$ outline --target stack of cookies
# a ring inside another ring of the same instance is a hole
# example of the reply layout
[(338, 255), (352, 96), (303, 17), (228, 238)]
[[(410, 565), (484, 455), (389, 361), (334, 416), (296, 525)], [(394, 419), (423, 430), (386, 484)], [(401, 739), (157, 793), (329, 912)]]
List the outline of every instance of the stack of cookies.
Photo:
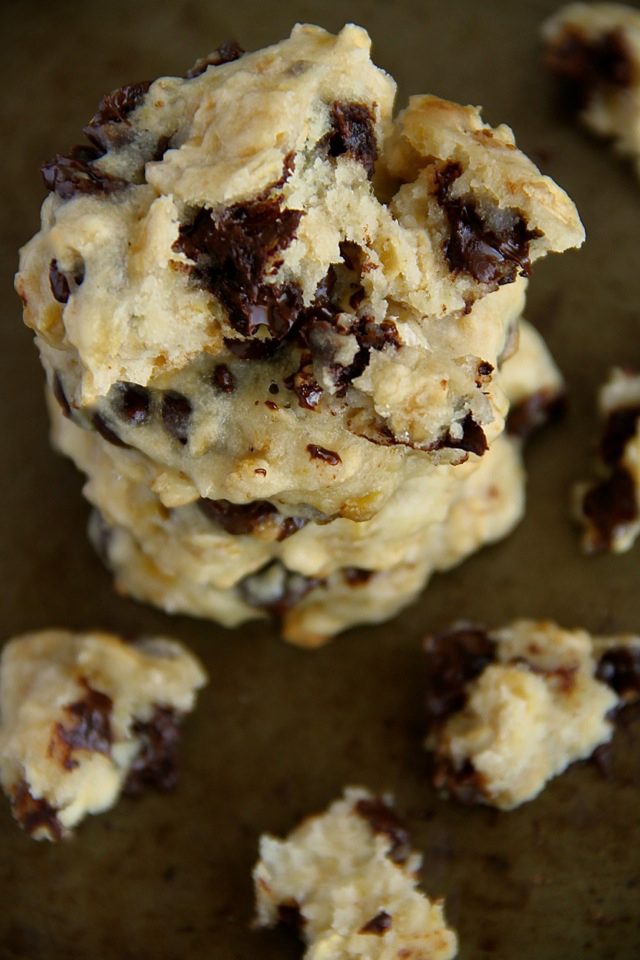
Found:
[(42, 168), (50, 194), (43, 206), (41, 231), (23, 248), (17, 285), (47, 373), (54, 441), (87, 475), (85, 494), (94, 506), (90, 534), (123, 591), (164, 608), (212, 618), (230, 626), (256, 616), (277, 616), (288, 640), (311, 646), (354, 623), (384, 620), (416, 597), (433, 571), (447, 568), (512, 529), (523, 511), (522, 435), (558, 405), (562, 381), (538, 334), (521, 319), (530, 265), (542, 255), (581, 244), (584, 233), (572, 201), (518, 150), (508, 127), (488, 128), (477, 111), (428, 96), (412, 98), (406, 110), (393, 119), (394, 81), (369, 61), (370, 40), (362, 29), (348, 25), (335, 37), (316, 27), (297, 26), (288, 40), (253, 55), (228, 42), (182, 77), (130, 85), (105, 97), (86, 129), (87, 142)]

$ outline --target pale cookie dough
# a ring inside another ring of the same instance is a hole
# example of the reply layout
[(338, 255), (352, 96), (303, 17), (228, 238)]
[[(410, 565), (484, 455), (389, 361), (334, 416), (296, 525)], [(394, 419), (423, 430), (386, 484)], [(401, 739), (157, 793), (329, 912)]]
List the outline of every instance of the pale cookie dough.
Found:
[(582, 527), (582, 546), (586, 553), (605, 552), (623, 552), (631, 548), (640, 533), (640, 374), (628, 369), (613, 368), (598, 394), (598, 407), (603, 426), (599, 445), (597, 466), (599, 477), (594, 482), (577, 484), (573, 492), (573, 513)]
[(34, 838), (56, 840), (69, 834), (85, 815), (104, 811), (114, 804), (123, 789), (134, 791), (149, 783), (166, 790), (175, 784), (175, 761), (182, 716), (193, 709), (197, 690), (205, 684), (206, 676), (200, 662), (179, 643), (161, 637), (145, 638), (129, 645), (111, 633), (75, 633), (59, 630), (47, 630), (14, 638), (5, 645), (0, 660), (0, 781), (11, 802), (15, 819)]
[[(42, 207), (42, 229), (23, 250), (16, 284), (46, 367), (49, 388), (70, 429), (56, 427), (58, 444), (88, 473), (87, 494), (115, 534), (106, 552), (122, 589), (165, 606), (237, 623), (251, 612), (238, 592), (243, 579), (268, 568), (267, 595), (273, 578), (321, 578), (324, 592), (294, 589), (301, 603), (327, 606), (328, 613), (289, 630), (302, 638), (332, 633), (353, 622), (379, 619), (414, 597), (427, 575), (508, 530), (522, 510), (520, 470), (502, 439), (510, 401), (501, 370), (513, 348), (531, 264), (545, 254), (581, 244), (584, 233), (572, 201), (518, 150), (508, 127), (488, 128), (477, 109), (419, 96), (393, 120), (394, 81), (369, 61), (370, 40), (362, 29), (347, 25), (336, 38), (317, 27), (298, 26), (283, 43), (250, 55), (229, 44), (184, 77), (129, 86), (106, 97), (85, 132), (92, 145), (55, 158), (42, 171), (51, 194)], [(333, 614), (331, 576), (349, 568), (414, 571), (395, 604), (384, 587), (373, 605), (347, 600), (348, 612)], [(497, 444), (511, 464), (506, 478), (493, 485), (495, 524), (485, 481), (495, 468), (480, 473), (482, 534), (472, 517), (462, 547), (454, 544), (447, 518), (463, 501), (475, 505), (471, 479)], [(435, 512), (420, 511), (415, 530), (392, 531), (400, 499), (421, 489)], [(531, 361), (519, 361), (534, 389), (540, 389), (544, 345), (536, 343)], [(441, 522), (443, 532), (435, 557), (426, 541)], [(217, 559), (209, 532), (212, 525), (222, 547)], [(380, 533), (389, 553), (373, 544)]]
[(305, 960), (402, 960), (449, 960), (457, 954), (457, 935), (445, 924), (442, 901), (431, 901), (417, 889), (417, 876), (422, 857), (410, 849), (408, 833), (387, 801), (360, 788), (346, 788), (343, 798), (333, 803), (325, 813), (306, 818), (284, 841), (265, 834), (260, 841), (260, 858), (253, 872), (257, 907), (257, 925), (269, 927), (282, 923), (293, 927), (306, 942)]
[(618, 153), (631, 157), (640, 175), (640, 11), (624, 5), (601, 3), (576, 3), (563, 8), (544, 24), (542, 34), (546, 49), (547, 66), (561, 81), (582, 123), (595, 134), (612, 139)]
[(459, 625), (444, 634), (428, 637), (425, 643), (430, 665), (428, 708), (431, 724), (426, 746), (434, 753), (434, 784), (446, 794), (465, 803), (485, 803), (507, 811), (538, 795), (548, 780), (562, 772), (571, 762), (586, 758), (613, 736), (613, 711), (640, 696), (640, 637), (629, 635), (610, 637), (592, 636), (583, 629), (566, 630), (549, 621), (520, 620), (494, 632), (469, 624)]

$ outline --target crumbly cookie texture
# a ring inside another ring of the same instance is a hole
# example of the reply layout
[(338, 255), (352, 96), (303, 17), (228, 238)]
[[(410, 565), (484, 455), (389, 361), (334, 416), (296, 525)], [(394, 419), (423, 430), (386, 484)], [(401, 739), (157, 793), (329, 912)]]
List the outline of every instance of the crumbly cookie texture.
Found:
[(640, 174), (640, 11), (624, 5), (601, 3), (575, 3), (563, 8), (544, 24), (542, 34), (546, 49), (547, 67), (559, 78), (570, 98), (570, 104), (577, 112), (584, 125), (595, 134), (612, 139), (618, 152), (632, 159)]
[(443, 634), (430, 636), (425, 642), (430, 664), (428, 706), (430, 730), (426, 745), (434, 754), (434, 784), (448, 796), (466, 803), (484, 803), (507, 811), (537, 796), (548, 780), (562, 772), (571, 762), (589, 757), (597, 747), (610, 741), (613, 731), (612, 715), (616, 709), (640, 696), (640, 636), (592, 636), (582, 629), (566, 630), (549, 621), (520, 620), (494, 631), (462, 623)]
[[(465, 497), (470, 472), (478, 469), (504, 431), (509, 402), (501, 371), (513, 346), (532, 262), (545, 254), (581, 244), (584, 233), (572, 201), (516, 148), (510, 129), (485, 125), (478, 110), (429, 97), (414, 97), (405, 111), (393, 119), (394, 81), (369, 61), (370, 40), (362, 29), (348, 25), (335, 37), (316, 27), (298, 26), (283, 43), (250, 55), (228, 44), (183, 77), (131, 85), (106, 97), (85, 131), (90, 144), (57, 157), (42, 169), (51, 195), (43, 205), (41, 230), (23, 250), (16, 284), (38, 343), (50, 390), (62, 414), (118, 467), (125, 463), (123, 489), (131, 480), (149, 489), (147, 516), (166, 546), (176, 529), (196, 532), (198, 511), (231, 536), (225, 575), (186, 571), (185, 540), (178, 540), (175, 563), (150, 548), (149, 526), (107, 504), (106, 478), (90, 467), (71, 429), (59, 442), (89, 474), (87, 493), (117, 533), (108, 554), (122, 587), (163, 605), (237, 622), (248, 608), (236, 598), (243, 579), (286, 553), (286, 575), (298, 578), (291, 594), (303, 602), (299, 576), (327, 578), (336, 572), (327, 549), (331, 540), (354, 547), (340, 552), (340, 566), (377, 571), (400, 563), (417, 571), (402, 603), (440, 560), (425, 562), (423, 545), (395, 549), (388, 561), (362, 559), (378, 517), (393, 518), (399, 496), (442, 469), (445, 478), (432, 483), (441, 503), (438, 521)], [(521, 510), (521, 492), (513, 469), (495, 496), (498, 521), (475, 544), (502, 535), (506, 487), (514, 488), (513, 519)], [(352, 619), (326, 613), (324, 631), (334, 632)], [(527, 375), (538, 390), (540, 344)], [(461, 491), (452, 492), (454, 465)], [(376, 607), (369, 619), (389, 614)], [(136, 486), (135, 503), (146, 499)]]
[(258, 925), (270, 927), (280, 923), (293, 927), (306, 942), (305, 960), (401, 960), (448, 960), (457, 954), (457, 935), (445, 924), (442, 901), (431, 901), (417, 889), (417, 875), (421, 862), (420, 855), (410, 850), (408, 833), (387, 800), (359, 788), (348, 788), (341, 799), (332, 804), (325, 813), (307, 818), (282, 841), (267, 834), (260, 839), (260, 858), (254, 870)]
[(599, 413), (603, 424), (597, 457), (597, 477), (594, 481), (577, 484), (573, 492), (573, 514), (582, 527), (582, 546), (586, 553), (623, 552), (632, 547), (640, 531), (640, 374), (629, 369), (613, 368), (598, 394)]
[(358, 521), (341, 516), (324, 523), (303, 507), (290, 517), (265, 500), (242, 506), (226, 500), (191, 500), (192, 492), (177, 475), (159, 471), (152, 461), (133, 449), (121, 449), (63, 416), (55, 400), (50, 399), (54, 443), (89, 476), (84, 493), (97, 510), (90, 527), (94, 544), (114, 571), (119, 589), (169, 610), (212, 616), (231, 626), (251, 617), (275, 614), (280, 618), (284, 636), (293, 642), (313, 646), (353, 623), (385, 620), (414, 598), (434, 571), (447, 569), (478, 548), (506, 534), (521, 517), (524, 506), (524, 480), (519, 441), (555, 410), (563, 394), (562, 380), (537, 332), (522, 320), (513, 333), (515, 354), (503, 363), (498, 373), (507, 396), (514, 398), (507, 429), (478, 463), (433, 466), (407, 478), (402, 486), (371, 519)]
[(161, 637), (145, 638), (130, 644), (111, 634), (98, 632), (74, 634), (63, 630), (49, 630), (17, 637), (5, 644), (0, 661), (0, 781), (11, 802), (15, 819), (35, 839), (57, 840), (67, 835), (86, 814), (102, 812), (113, 805), (123, 790), (136, 791), (148, 784), (167, 790), (176, 784), (175, 766), (180, 724), (185, 713), (193, 710), (197, 690), (207, 681), (202, 665), (180, 643)]

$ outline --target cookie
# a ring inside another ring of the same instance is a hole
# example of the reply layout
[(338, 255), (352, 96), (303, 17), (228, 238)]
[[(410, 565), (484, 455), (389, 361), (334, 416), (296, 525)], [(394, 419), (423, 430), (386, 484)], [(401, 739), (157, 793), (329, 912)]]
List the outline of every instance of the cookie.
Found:
[(597, 457), (598, 478), (593, 481), (577, 484), (573, 492), (573, 513), (582, 527), (582, 546), (586, 553), (623, 552), (632, 547), (640, 531), (640, 375), (627, 369), (613, 367), (606, 382), (599, 391), (598, 404), (603, 426)]
[(445, 924), (442, 901), (431, 901), (417, 887), (417, 875), (422, 857), (411, 850), (408, 832), (387, 800), (360, 788), (350, 788), (322, 814), (308, 817), (283, 840), (265, 834), (260, 841), (260, 858), (253, 872), (255, 888), (258, 926), (270, 927), (280, 923), (292, 927), (306, 942), (305, 959), (342, 960), (365, 957), (369, 960), (394, 960), (410, 956), (420, 960), (448, 960), (457, 954), (457, 935)]
[(57, 840), (68, 835), (87, 814), (103, 812), (114, 804), (122, 791), (136, 791), (149, 784), (166, 790), (175, 785), (179, 730), (183, 716), (194, 708), (196, 692), (207, 680), (198, 660), (178, 643), (161, 637), (145, 638), (130, 644), (111, 634), (97, 632), (76, 634), (60, 630), (48, 630), (16, 637), (5, 645), (0, 661), (0, 781), (11, 802), (14, 818), (35, 839)]
[(430, 680), (427, 702), (431, 728), (425, 745), (433, 752), (434, 784), (445, 794), (464, 803), (484, 803), (508, 811), (537, 796), (548, 781), (576, 760), (587, 758), (601, 745), (610, 741), (613, 731), (612, 715), (618, 708), (640, 696), (640, 637), (626, 635), (615, 637), (591, 636), (585, 629), (566, 630), (549, 621), (518, 620), (501, 629), (489, 631), (471, 624), (457, 625), (445, 633), (428, 637), (424, 644), (429, 657)]
[[(50, 196), (43, 205), (42, 229), (23, 250), (17, 285), (46, 370), (49, 387), (62, 414), (124, 468), (123, 476), (151, 489), (130, 491), (137, 505), (144, 501), (166, 548), (159, 557), (132, 506), (120, 520), (98, 487), (112, 482), (79, 454), (80, 439), (60, 442), (90, 476), (87, 492), (116, 534), (109, 559), (125, 589), (162, 605), (236, 622), (248, 613), (243, 598), (218, 597), (278, 559), (289, 575), (328, 580), (341, 568), (387, 569), (413, 566), (423, 578), (442, 561), (424, 561), (426, 545), (403, 543), (383, 561), (361, 549), (374, 541), (364, 524), (394, 520), (397, 503), (415, 483), (448, 491), (432, 520), (438, 522), (466, 497), (467, 475), (478, 469), (504, 431), (509, 402), (500, 376), (522, 309), (531, 264), (545, 253), (581, 244), (584, 230), (567, 195), (519, 152), (508, 127), (488, 128), (477, 110), (430, 97), (413, 98), (405, 111), (393, 119), (394, 81), (369, 61), (369, 39), (362, 29), (347, 25), (336, 38), (317, 27), (297, 26), (288, 40), (252, 55), (227, 47), (189, 75), (125, 88), (106, 97), (85, 132), (91, 144), (44, 166)], [(230, 536), (223, 579), (209, 570), (188, 571), (178, 557), (167, 566), (172, 534), (184, 559), (180, 530), (195, 530), (197, 511)], [(518, 482), (514, 486), (513, 517), (522, 508)], [(336, 617), (332, 632), (351, 622), (351, 614)], [(398, 599), (416, 596), (416, 576)], [(389, 615), (374, 605), (368, 620)], [(462, 490), (453, 492), (453, 466)], [(334, 540), (337, 560), (324, 549)]]
[(580, 120), (593, 134), (613, 140), (616, 151), (631, 158), (640, 173), (640, 11), (623, 5), (602, 3), (574, 3), (560, 10), (544, 24), (542, 34), (546, 49), (546, 66), (558, 79), (568, 100), (569, 107), (577, 113)]

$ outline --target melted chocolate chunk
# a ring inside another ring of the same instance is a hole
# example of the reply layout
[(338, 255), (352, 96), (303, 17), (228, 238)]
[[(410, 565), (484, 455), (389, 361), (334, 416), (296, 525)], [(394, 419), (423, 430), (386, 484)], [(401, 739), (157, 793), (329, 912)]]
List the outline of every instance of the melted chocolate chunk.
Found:
[(375, 571), (367, 569), (355, 567), (347, 567), (342, 570), (344, 579), (350, 586), (354, 587), (361, 586), (369, 582)]
[(331, 107), (331, 130), (319, 143), (319, 147), (331, 157), (335, 158), (346, 155), (362, 164), (370, 179), (373, 175), (377, 153), (377, 144), (375, 134), (373, 113), (366, 104), (336, 100)]
[(187, 444), (189, 424), (192, 412), (192, 407), (188, 398), (176, 391), (166, 391), (163, 396), (161, 413), (163, 423), (168, 432), (173, 436), (183, 445)]
[(576, 28), (568, 27), (548, 51), (546, 57), (546, 66), (563, 82), (566, 106), (575, 112), (586, 107), (597, 90), (604, 88), (623, 89), (632, 85), (635, 78), (633, 58), (621, 31), (613, 29), (597, 39), (591, 41)]
[(273, 356), (283, 345), (283, 341), (272, 339), (258, 339), (258, 338), (243, 340), (228, 338), (224, 338), (224, 343), (227, 348), (232, 354), (240, 359), (247, 360), (258, 360), (267, 359)]
[(56, 371), (54, 374), (52, 384), (52, 392), (62, 411), (65, 417), (71, 419), (72, 413), (70, 404), (66, 395), (60, 374)]
[(102, 155), (100, 150), (94, 146), (75, 146), (68, 157), (57, 154), (54, 158), (43, 165), (41, 169), (45, 187), (64, 200), (70, 199), (78, 194), (105, 195), (119, 191), (129, 186), (129, 182), (117, 177), (101, 172), (92, 165)]
[(462, 421), (462, 438), (453, 438), (449, 430), (434, 443), (430, 445), (429, 450), (434, 451), (444, 448), (457, 449), (467, 452), (471, 452), (481, 457), (489, 447), (482, 427), (474, 421), (470, 412)]
[(545, 425), (558, 421), (566, 412), (566, 398), (564, 394), (548, 388), (542, 388), (511, 406), (506, 421), (506, 429), (509, 434), (525, 441), (534, 433)]
[(299, 370), (284, 379), (284, 386), (294, 391), (298, 399), (299, 405), (307, 409), (314, 410), (322, 398), (323, 390), (315, 379), (311, 362), (311, 354), (305, 351), (301, 357)]
[(32, 835), (43, 829), (48, 831), (52, 839), (57, 840), (61, 839), (63, 835), (63, 827), (57, 817), (58, 810), (50, 804), (43, 798), (34, 798), (25, 782), (21, 782), (15, 787), (11, 802), (13, 815), (27, 833)]
[(429, 636), (425, 639), (425, 650), (429, 657), (426, 707), (430, 723), (440, 724), (449, 716), (463, 708), (467, 700), (466, 685), (481, 674), (486, 667), (495, 660), (496, 644), (482, 627), (465, 626)]
[(602, 552), (607, 551), (612, 545), (617, 529), (635, 520), (638, 512), (634, 479), (627, 469), (621, 466), (615, 469), (609, 477), (587, 491), (583, 499), (582, 508), (584, 515), (590, 521), (592, 538), (591, 546), (595, 551)]
[(450, 198), (450, 185), (463, 173), (459, 162), (450, 162), (436, 174), (436, 197), (449, 222), (450, 232), (445, 251), (451, 270), (458, 270), (472, 276), (477, 282), (503, 284), (514, 282), (518, 273), (522, 276), (530, 276), (529, 244), (531, 240), (543, 236), (538, 229), (529, 230), (525, 221), (517, 210), (507, 211), (512, 214), (510, 223), (500, 227), (489, 224), (472, 199)]
[(354, 809), (358, 815), (367, 820), (372, 830), (376, 833), (386, 834), (391, 841), (391, 846), (386, 855), (394, 862), (400, 864), (406, 861), (410, 853), (410, 840), (408, 831), (394, 810), (390, 807), (378, 796), (371, 799), (365, 798), (358, 801)]
[(84, 677), (81, 681), (86, 691), (85, 698), (65, 707), (65, 712), (69, 715), (71, 723), (68, 727), (60, 723), (56, 723), (52, 740), (49, 746), (49, 754), (59, 760), (66, 770), (71, 770), (78, 766), (78, 761), (71, 756), (74, 751), (80, 749), (110, 755), (113, 738), (110, 719), (114, 703), (109, 696), (91, 687)]
[(86, 137), (103, 153), (122, 146), (133, 139), (133, 130), (127, 118), (134, 111), (144, 98), (152, 83), (147, 81), (126, 85), (106, 95), (101, 101), (94, 116), (89, 123), (83, 130)]
[(52, 259), (50, 264), (49, 277), (51, 290), (55, 300), (66, 305), (70, 295), (70, 291), (69, 284), (65, 275), (58, 268), (56, 259)]
[(132, 726), (132, 732), (141, 744), (130, 768), (124, 789), (129, 794), (139, 793), (143, 788), (149, 786), (165, 791), (173, 789), (177, 783), (177, 757), (180, 738), (180, 726), (182, 714), (174, 708), (156, 705), (149, 720), (135, 720)]
[(218, 364), (214, 369), (212, 379), (213, 385), (222, 392), (229, 394), (233, 392), (235, 388), (235, 381), (233, 376), (226, 364)]
[(433, 780), (434, 787), (448, 797), (460, 803), (467, 805), (484, 802), (486, 798), (485, 778), (474, 767), (470, 760), (466, 760), (460, 769), (456, 769), (448, 756), (438, 756), (435, 760)]
[(273, 338), (281, 339), (289, 333), (302, 308), (301, 289), (295, 284), (279, 286), (265, 281), (265, 276), (294, 238), (303, 212), (298, 210), (281, 209), (279, 199), (271, 198), (238, 203), (215, 215), (209, 209), (201, 208), (192, 220), (181, 227), (173, 249), (183, 253), (193, 262), (192, 273), (197, 283), (216, 296), (228, 311), (230, 324), (244, 336), (254, 336), (259, 327), (266, 327)]
[(392, 925), (392, 917), (386, 911), (382, 910), (372, 918), (360, 929), (359, 933), (364, 934), (368, 934), (383, 935)]
[(225, 41), (214, 51), (205, 57), (198, 59), (192, 67), (186, 72), (185, 79), (193, 79), (199, 76), (206, 71), (209, 66), (217, 66), (234, 61), (243, 56), (245, 52), (235, 39), (230, 39)]
[(298, 933), (302, 929), (306, 922), (306, 918), (302, 915), (299, 902), (292, 897), (278, 904), (277, 912), (278, 923)]
[(310, 455), (311, 459), (317, 459), (328, 463), (332, 465), (336, 465), (342, 462), (340, 456), (335, 452), (314, 444), (308, 444), (306, 448)]
[(91, 422), (95, 430), (108, 442), (115, 446), (125, 448), (129, 448), (129, 444), (122, 440), (112, 428), (107, 423), (99, 413), (95, 412), (91, 417)]
[(238, 584), (238, 590), (241, 596), (249, 605), (265, 610), (275, 617), (279, 617), (305, 597), (312, 589), (324, 585), (325, 579), (305, 576), (289, 570), (277, 560), (269, 563), (258, 571), (243, 578)]
[(307, 518), (291, 516), (293, 517), (282, 517), (280, 521), (280, 531), (277, 538), (278, 541), (283, 541), (297, 532), (305, 526), (309, 522)]
[(625, 699), (634, 699), (640, 695), (640, 649), (628, 647), (617, 647), (606, 652), (599, 659), (595, 675), (598, 680), (608, 685), (621, 697)]
[(640, 405), (624, 407), (612, 410), (608, 415), (600, 445), (600, 455), (604, 463), (609, 466), (613, 466), (621, 460), (627, 443), (634, 437), (639, 426), (640, 410)]
[(146, 388), (137, 384), (121, 382), (118, 386), (115, 400), (113, 405), (116, 412), (122, 419), (131, 424), (137, 426), (147, 422), (150, 416), (152, 400), (151, 392)]
[(243, 504), (234, 503), (225, 499), (213, 499), (201, 498), (198, 502), (198, 506), (207, 517), (220, 525), (227, 532), (234, 535), (244, 535), (253, 533), (255, 529), (261, 527), (271, 518), (278, 515), (278, 510), (273, 504), (265, 500), (257, 500)]

